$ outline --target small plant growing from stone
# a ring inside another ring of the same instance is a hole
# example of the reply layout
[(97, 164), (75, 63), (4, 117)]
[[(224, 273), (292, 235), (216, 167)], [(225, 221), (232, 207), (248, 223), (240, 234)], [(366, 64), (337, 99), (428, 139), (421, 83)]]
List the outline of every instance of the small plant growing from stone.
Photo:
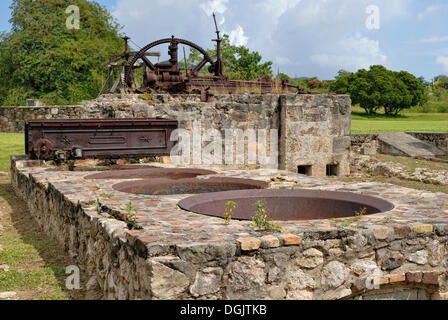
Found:
[(128, 228), (138, 230), (143, 229), (141, 225), (138, 222), (138, 218), (136, 215), (138, 211), (138, 207), (134, 207), (131, 202), (128, 202), (125, 208), (123, 208), (127, 213), (127, 222)]
[(362, 217), (367, 213), (367, 209), (368, 208), (364, 207), (362, 208), (358, 211), (355, 211), (355, 217)]
[(232, 218), (232, 215), (233, 211), (236, 207), (237, 206), (235, 202), (231, 201), (228, 201), (225, 206), (224, 219), (225, 223), (228, 224), (229, 224)]
[(150, 101), (154, 100), (153, 99), (153, 93), (151, 92), (152, 93), (147, 93), (139, 95), (139, 98), (143, 100)]
[(278, 226), (269, 221), (268, 220), (267, 210), (266, 206), (266, 202), (264, 200), (260, 200), (258, 201), (257, 202), (257, 208), (256, 213), (252, 218), (252, 227), (259, 229), (266, 230), (266, 229), (277, 230), (282, 229)]
[(100, 191), (102, 189), (103, 185), (102, 184), (98, 184), (91, 189), (93, 191)]

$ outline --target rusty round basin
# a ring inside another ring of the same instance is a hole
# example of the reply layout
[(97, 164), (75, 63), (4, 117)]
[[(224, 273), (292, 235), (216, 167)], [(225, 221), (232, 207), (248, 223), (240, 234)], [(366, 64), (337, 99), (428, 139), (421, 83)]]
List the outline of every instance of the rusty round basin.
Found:
[(193, 178), (202, 175), (207, 175), (216, 174), (216, 172), (208, 170), (199, 169), (177, 168), (172, 169), (168, 168), (146, 167), (148, 168), (142, 168), (121, 170), (105, 172), (102, 172), (85, 177), (85, 179), (138, 179), (136, 178), (144, 179), (157, 178), (178, 179)]
[(162, 178), (158, 178), (124, 182), (113, 185), (113, 189), (123, 192), (136, 194), (153, 195), (193, 194), (209, 193), (232, 190), (257, 189), (268, 188), (268, 183), (261, 181), (233, 178), (214, 177), (207, 179), (189, 178), (177, 179), (177, 180)]
[(290, 220), (306, 220), (353, 217), (364, 209), (367, 215), (389, 211), (393, 209), (394, 205), (389, 202), (379, 198), (352, 193), (315, 190), (294, 189), (290, 190), (268, 189), (270, 190), (250, 190), (219, 192), (211, 194), (205, 194), (189, 197), (178, 202), (179, 208), (196, 213), (213, 216), (222, 217), (225, 211), (225, 206), (228, 201), (232, 201), (236, 203), (236, 207), (233, 211), (232, 218), (242, 220), (250, 220), (255, 214), (258, 200), (265, 200), (268, 215), (271, 220), (283, 221)]

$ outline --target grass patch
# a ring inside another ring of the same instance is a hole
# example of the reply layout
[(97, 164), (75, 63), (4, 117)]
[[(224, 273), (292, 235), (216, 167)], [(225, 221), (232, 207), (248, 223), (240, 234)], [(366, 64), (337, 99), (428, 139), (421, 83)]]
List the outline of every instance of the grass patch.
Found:
[(69, 291), (65, 286), (65, 267), (77, 264), (51, 239), (44, 234), (30, 215), (22, 200), (17, 197), (14, 193), (8, 177), (0, 177), (0, 214), (0, 223), (5, 228), (0, 236), (0, 240), (3, 250), (0, 254), (0, 264), (7, 264), (10, 268), (9, 272), (0, 271), (0, 292), (9, 291), (16, 291), (20, 300), (59, 300), (80, 299), (84, 298), (85, 291)]
[(417, 168), (425, 168), (429, 170), (448, 170), (448, 163), (436, 162), (426, 160), (416, 159), (408, 157), (394, 156), (390, 155), (378, 154), (371, 157), (376, 159), (381, 162), (393, 162), (398, 163), (404, 166), (408, 171), (413, 172)]
[(15, 155), (21, 155), (25, 154), (24, 134), (0, 133), (0, 171), (5, 171), (5, 172), (9, 171), (10, 165), (10, 156)]
[(403, 113), (395, 117), (390, 117), (383, 114), (368, 115), (358, 106), (352, 106), (352, 133), (365, 133), (396, 132), (417, 131), (440, 132), (444, 132), (448, 131), (448, 113)]

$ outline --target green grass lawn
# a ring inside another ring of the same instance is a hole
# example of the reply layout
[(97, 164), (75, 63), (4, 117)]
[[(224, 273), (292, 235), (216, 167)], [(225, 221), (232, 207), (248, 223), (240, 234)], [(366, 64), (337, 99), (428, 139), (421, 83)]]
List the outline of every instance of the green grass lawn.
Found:
[(24, 134), (18, 134), (0, 133), (0, 171), (9, 171), (10, 163), (10, 155), (22, 155), (25, 153), (24, 142)]
[(352, 111), (352, 133), (367, 133), (371, 132), (375, 133), (384, 132), (394, 132), (417, 131), (444, 132), (448, 132), (448, 113), (403, 113), (396, 117), (386, 117), (385, 115), (381, 114), (371, 116), (364, 113), (358, 108), (354, 107)]

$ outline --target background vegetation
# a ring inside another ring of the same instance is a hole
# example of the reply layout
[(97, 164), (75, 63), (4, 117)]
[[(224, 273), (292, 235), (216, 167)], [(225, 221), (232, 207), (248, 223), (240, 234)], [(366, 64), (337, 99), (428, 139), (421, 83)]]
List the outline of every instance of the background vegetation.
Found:
[[(12, 25), (12, 32), (0, 34), (0, 105), (25, 105), (27, 99), (39, 99), (48, 104), (76, 104), (84, 100), (95, 98), (105, 80), (106, 70), (101, 65), (110, 59), (112, 55), (122, 51), (123, 42), (120, 38), (121, 27), (106, 9), (94, 1), (80, 0), (48, 0), (44, 1), (22, 0), (13, 0), (11, 21)], [(235, 46), (230, 43), (228, 35), (223, 35), (222, 54), (226, 74), (232, 79), (254, 80), (258, 77), (269, 78), (288, 79), (290, 83), (312, 92), (333, 92), (350, 94), (354, 105), (355, 116), (362, 117), (362, 112), (356, 111), (357, 106), (361, 107), (371, 116), (384, 114), (394, 116), (409, 113), (448, 113), (448, 76), (441, 75), (428, 82), (422, 77), (418, 78), (405, 71), (396, 72), (388, 70), (382, 66), (373, 66), (368, 70), (361, 69), (355, 73), (340, 70), (334, 80), (321, 80), (316, 77), (292, 78), (282, 72), (274, 75), (271, 61), (264, 61), (260, 53), (251, 51), (246, 46)], [(68, 15), (65, 11), (69, 5), (79, 6), (81, 13), (80, 30), (70, 30), (65, 26)], [(187, 60), (190, 67), (196, 64), (203, 59), (197, 51), (192, 50)], [(216, 47), (207, 52), (216, 59)], [(205, 67), (202, 72), (208, 73)]]
[[(21, 0), (13, 0), (11, 17), (12, 29), (10, 33), (0, 34), (0, 105), (25, 105), (26, 99), (39, 99), (48, 104), (75, 104), (82, 100), (96, 97), (101, 88), (103, 68), (100, 66), (122, 47), (122, 41), (119, 35), (120, 27), (107, 10), (94, 1), (80, 0), (47, 0), (43, 1)], [(65, 11), (69, 5), (77, 5), (80, 9), (80, 30), (66, 28), (66, 21), (69, 16)]]
[[(228, 34), (224, 34), (221, 45), (221, 54), (224, 65), (224, 73), (232, 80), (253, 80), (259, 77), (270, 79), (273, 77), (272, 68), (272, 61), (262, 62), (262, 56), (257, 52), (251, 52), (247, 47), (231, 45)], [(190, 68), (197, 65), (203, 58), (201, 54), (196, 50), (192, 49), (187, 61)], [(217, 48), (216, 47), (212, 49), (208, 49), (207, 52), (213, 59), (217, 59)], [(208, 74), (207, 68), (203, 68), (201, 73)], [(181, 62), (182, 68), (183, 66), (183, 62)]]

